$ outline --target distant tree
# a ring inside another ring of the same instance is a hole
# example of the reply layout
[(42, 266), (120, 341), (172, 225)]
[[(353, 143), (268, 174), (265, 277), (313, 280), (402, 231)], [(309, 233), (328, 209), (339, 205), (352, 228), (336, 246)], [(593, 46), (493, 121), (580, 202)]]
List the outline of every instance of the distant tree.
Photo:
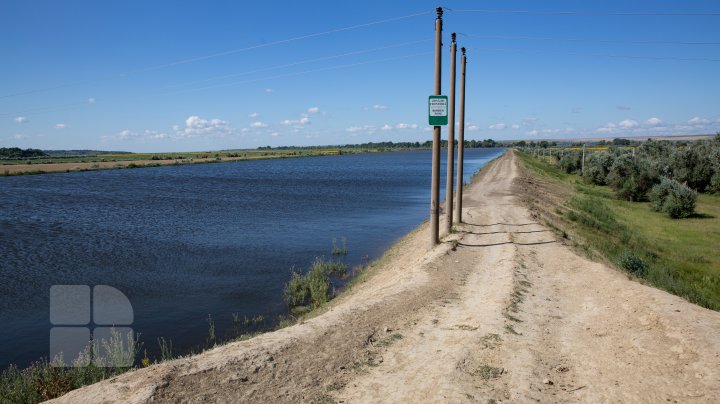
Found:
[(684, 184), (669, 178), (663, 177), (660, 183), (654, 186), (650, 194), (651, 206), (657, 211), (663, 212), (672, 218), (682, 218), (687, 217), (694, 213), (697, 196), (697, 193)]
[(15, 147), (10, 148), (0, 148), (0, 159), (16, 159), (23, 158), (42, 157), (46, 157), (47, 155), (43, 150), (28, 148), (30, 149), (23, 149)]

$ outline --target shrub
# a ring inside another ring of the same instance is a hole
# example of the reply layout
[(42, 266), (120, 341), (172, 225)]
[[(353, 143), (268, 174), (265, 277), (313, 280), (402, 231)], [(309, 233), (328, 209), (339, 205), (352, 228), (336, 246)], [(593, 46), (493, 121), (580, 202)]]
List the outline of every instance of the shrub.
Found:
[(653, 188), (650, 194), (651, 205), (654, 210), (665, 213), (672, 218), (680, 218), (687, 217), (694, 213), (697, 193), (691, 189), (686, 185), (675, 180), (663, 177), (660, 183)]
[(627, 152), (617, 157), (612, 164), (608, 172), (607, 178), (607, 182), (616, 192), (617, 196), (621, 199), (632, 201), (640, 201), (645, 199), (648, 192), (657, 181), (657, 176), (652, 171), (652, 169), (645, 160), (637, 160)]
[(564, 172), (569, 173), (573, 173), (578, 172), (581, 168), (582, 160), (581, 153), (575, 152), (571, 152), (562, 156), (558, 162), (559, 166)]
[(291, 309), (298, 307), (311, 305), (315, 309), (329, 300), (330, 296), (329, 292), (332, 285), (330, 276), (335, 275), (343, 275), (346, 271), (346, 265), (340, 262), (330, 261), (326, 261), (322, 258), (316, 258), (308, 272), (304, 274), (293, 271), (290, 281), (286, 284), (284, 292), (284, 298), (286, 302)]
[(645, 274), (647, 270), (647, 264), (637, 255), (630, 251), (625, 251), (621, 257), (619, 262), (621, 267), (630, 272), (639, 276), (641, 276)]
[(593, 153), (586, 157), (584, 177), (586, 178), (591, 182), (597, 185), (606, 185), (608, 173), (613, 161), (613, 157), (607, 152), (603, 151), (601, 152)]

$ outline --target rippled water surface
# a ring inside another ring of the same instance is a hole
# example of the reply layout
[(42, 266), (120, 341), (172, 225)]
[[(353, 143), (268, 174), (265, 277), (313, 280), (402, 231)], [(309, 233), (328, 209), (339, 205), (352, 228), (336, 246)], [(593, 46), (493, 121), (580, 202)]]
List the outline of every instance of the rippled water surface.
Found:
[[(316, 256), (330, 256), (333, 239), (346, 238), (349, 254), (345, 259), (351, 267), (379, 257), (390, 244), (422, 222), (429, 213), (430, 151), (401, 152), (241, 162), (12, 177), (0, 177), (0, 367), (13, 362), (21, 366), (48, 354), (49, 334), (49, 287), (56, 284), (111, 285), (126, 294), (132, 303), (135, 315), (133, 326), (150, 352), (155, 352), (157, 336), (171, 338), (178, 350), (188, 349), (202, 342), (208, 335), (208, 314), (214, 318), (220, 336), (232, 329), (232, 313), (271, 318), (285, 312), (281, 289), (289, 278), (292, 267), (306, 268)], [(480, 167), (503, 152), (499, 149), (470, 149), (466, 150), (465, 181)]]

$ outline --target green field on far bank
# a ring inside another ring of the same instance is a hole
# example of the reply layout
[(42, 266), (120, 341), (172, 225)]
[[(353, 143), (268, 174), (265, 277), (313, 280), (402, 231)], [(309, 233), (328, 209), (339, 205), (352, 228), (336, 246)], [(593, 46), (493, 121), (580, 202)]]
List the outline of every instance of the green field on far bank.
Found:
[(552, 159), (536, 159), (525, 153), (517, 153), (529, 175), (535, 178), (539, 185), (563, 200), (561, 204), (530, 198), (531, 202), (548, 223), (590, 255), (600, 254), (606, 260), (659, 288), (680, 296), (692, 302), (714, 310), (720, 310), (720, 255), (717, 250), (720, 245), (720, 195), (698, 194), (694, 216), (683, 219), (674, 219), (652, 209), (649, 202), (634, 202), (618, 199), (612, 189), (606, 186), (592, 185), (578, 175), (565, 173), (552, 163)]

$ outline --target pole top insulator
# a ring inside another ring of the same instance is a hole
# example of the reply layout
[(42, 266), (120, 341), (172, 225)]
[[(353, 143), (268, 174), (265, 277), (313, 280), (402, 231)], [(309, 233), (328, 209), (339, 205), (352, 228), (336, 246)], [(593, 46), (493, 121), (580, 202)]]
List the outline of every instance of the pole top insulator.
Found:
[(440, 19), (442, 18), (443, 12), (443, 8), (441, 7), (437, 7), (436, 10), (437, 14), (437, 18)]
[(456, 33), (452, 32), (454, 33), (451, 33), (451, 39), (454, 44), (456, 41)]
[(464, 56), (466, 52), (466, 48), (465, 47), (461, 47), (461, 51), (463, 56)]

